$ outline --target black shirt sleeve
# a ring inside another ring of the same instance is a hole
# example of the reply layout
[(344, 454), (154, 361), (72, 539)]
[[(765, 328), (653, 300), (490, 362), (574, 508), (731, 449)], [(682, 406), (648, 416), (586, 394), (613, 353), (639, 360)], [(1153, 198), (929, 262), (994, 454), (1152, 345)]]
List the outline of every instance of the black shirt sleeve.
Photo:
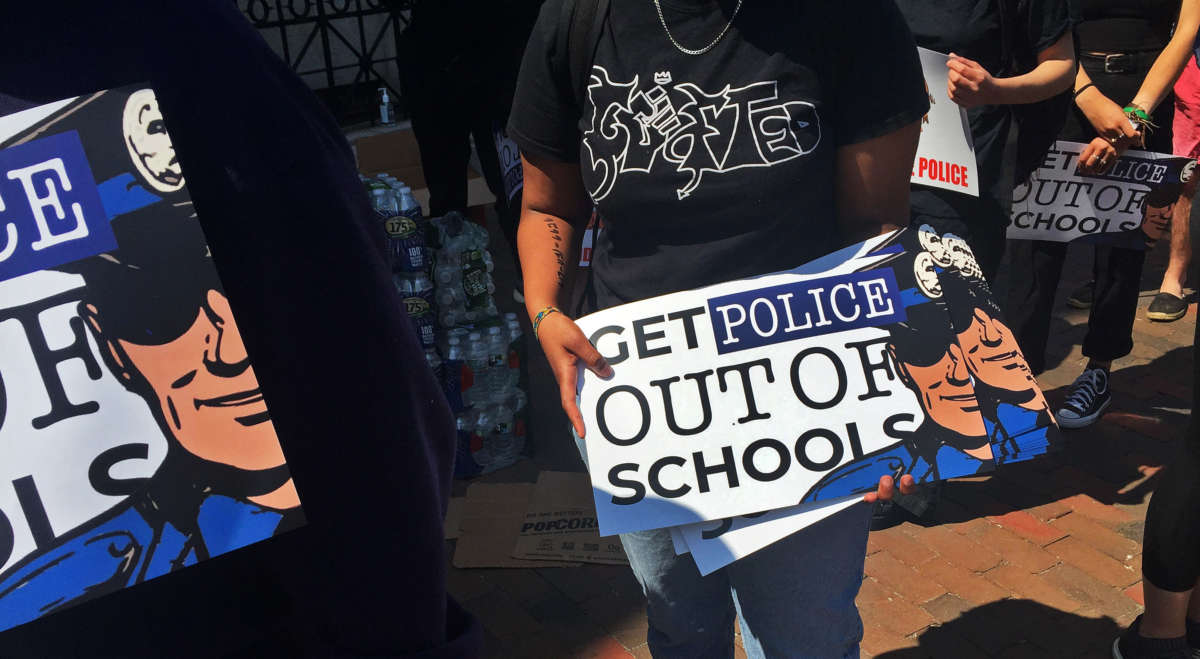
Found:
[(1031, 0), (1029, 7), (1027, 40), (1033, 46), (1035, 62), (1037, 54), (1053, 45), (1070, 29), (1072, 22), (1067, 0)]
[(578, 127), (580, 111), (574, 97), (567, 64), (568, 54), (560, 51), (567, 40), (558, 37), (563, 14), (563, 0), (549, 0), (543, 4), (523, 57), (508, 125), (508, 133), (522, 151), (562, 162), (577, 162), (581, 135)]
[(838, 10), (839, 46), (832, 50), (835, 142), (839, 146), (854, 144), (884, 135), (920, 119), (928, 111), (929, 105), (920, 63), (914, 40), (906, 22), (892, 0), (873, 0), (868, 2), (838, 3), (845, 8)]

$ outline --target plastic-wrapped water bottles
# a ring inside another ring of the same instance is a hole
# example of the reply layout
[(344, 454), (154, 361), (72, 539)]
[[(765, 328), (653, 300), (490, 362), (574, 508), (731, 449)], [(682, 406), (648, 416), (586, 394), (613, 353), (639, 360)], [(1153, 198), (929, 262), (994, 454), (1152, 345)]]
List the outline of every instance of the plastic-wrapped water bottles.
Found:
[(368, 184), (371, 196), (372, 207), (382, 216), (389, 217), (399, 214), (400, 209), (396, 199), (392, 191), (384, 184), (380, 182), (372, 182)]
[(490, 275), (493, 265), (491, 255), (486, 251), (487, 239), (486, 229), (468, 221), (455, 212), (432, 221), (436, 227), (441, 248), (437, 253), (433, 275), (438, 289), (439, 323), (446, 328), (468, 323), (477, 323), (499, 315), (493, 297), (495, 286)]

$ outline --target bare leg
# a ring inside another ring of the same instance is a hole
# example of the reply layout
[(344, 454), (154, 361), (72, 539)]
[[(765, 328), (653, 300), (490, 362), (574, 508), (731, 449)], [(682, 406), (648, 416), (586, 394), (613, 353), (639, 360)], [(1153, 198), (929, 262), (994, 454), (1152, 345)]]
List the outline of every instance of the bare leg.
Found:
[(1183, 285), (1186, 280), (1191, 255), (1190, 234), (1190, 217), (1195, 186), (1189, 185), (1183, 191), (1175, 205), (1171, 226), (1171, 235), (1169, 260), (1160, 285), (1160, 291), (1183, 298)]
[(1200, 614), (1200, 604), (1194, 605), (1189, 602), (1193, 591), (1173, 592), (1160, 589), (1143, 579), (1143, 590), (1146, 607), (1138, 631), (1139, 635), (1146, 638), (1178, 638), (1186, 635), (1186, 620), (1194, 606), (1196, 614)]
[[(1200, 596), (1189, 600), (1187, 611), (1187, 618), (1194, 622), (1200, 623)], [(1200, 586), (1200, 582), (1198, 582), (1196, 586)], [(1193, 593), (1198, 591), (1193, 589)]]

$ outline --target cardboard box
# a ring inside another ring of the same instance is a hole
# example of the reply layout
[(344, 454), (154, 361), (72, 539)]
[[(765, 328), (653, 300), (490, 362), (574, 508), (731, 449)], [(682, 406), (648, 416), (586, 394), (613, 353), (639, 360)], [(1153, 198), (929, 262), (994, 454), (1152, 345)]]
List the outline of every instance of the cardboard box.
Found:
[(542, 472), (534, 489), (513, 552), (514, 557), (526, 559), (570, 561), (609, 564), (628, 564), (618, 537), (599, 537), (592, 488), (587, 474), (582, 472)]
[[(420, 152), (415, 135), (409, 127), (376, 127), (347, 135), (355, 151), (359, 171), (368, 176), (387, 172), (412, 188), (414, 196), (424, 209), (429, 210), (429, 194), (420, 159)], [(496, 200), (488, 188), (485, 179), (478, 173), (468, 166), (466, 173), (468, 190), (468, 206), (473, 208), (494, 204)]]
[(468, 488), (463, 507), (459, 535), (452, 563), (456, 568), (514, 568), (579, 566), (578, 562), (518, 559), (511, 556), (535, 487), (529, 483), (507, 484), (475, 483)]

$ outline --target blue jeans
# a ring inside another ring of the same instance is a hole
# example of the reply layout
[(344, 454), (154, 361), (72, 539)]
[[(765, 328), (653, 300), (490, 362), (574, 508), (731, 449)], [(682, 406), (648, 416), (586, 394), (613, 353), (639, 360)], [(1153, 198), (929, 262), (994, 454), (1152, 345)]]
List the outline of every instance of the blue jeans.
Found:
[[(871, 507), (862, 503), (852, 507), (735, 562), (707, 576), (701, 576), (691, 556), (675, 556), (669, 531), (662, 529), (621, 534), (622, 544), (647, 599), (648, 647), (656, 659), (732, 659), (735, 611), (740, 621), (744, 648), (751, 659), (768, 657), (857, 658), (863, 629), (854, 601), (862, 579)], [(582, 440), (575, 438), (586, 465), (587, 459)]]

